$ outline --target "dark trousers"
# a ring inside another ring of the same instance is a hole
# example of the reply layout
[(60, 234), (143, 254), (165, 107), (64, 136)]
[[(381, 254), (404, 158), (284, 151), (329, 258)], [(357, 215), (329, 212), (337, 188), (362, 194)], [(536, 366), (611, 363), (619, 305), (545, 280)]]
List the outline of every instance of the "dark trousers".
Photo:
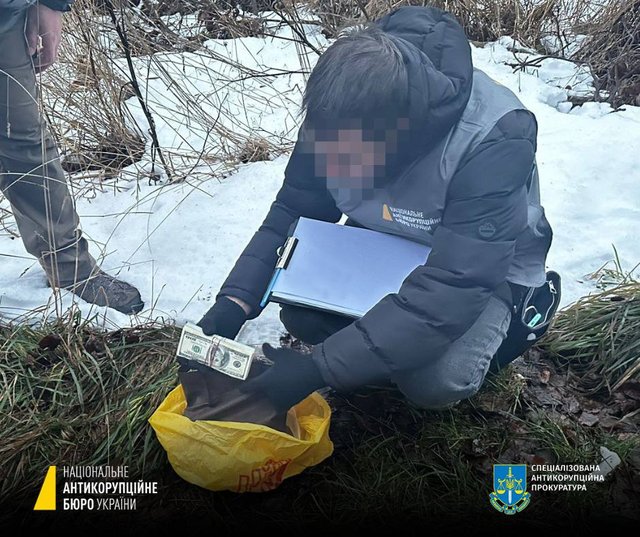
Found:
[(280, 315), (280, 319), (289, 333), (296, 338), (306, 343), (314, 345), (318, 344), (334, 333), (352, 323), (356, 319), (335, 314), (327, 313), (307, 308), (289, 305), (281, 305)]
[[(395, 373), (389, 380), (394, 383), (405, 396), (418, 406), (425, 408), (443, 408), (474, 395), (481, 387), (493, 358), (506, 336), (511, 317), (511, 310), (507, 303), (495, 294), (490, 299), (486, 308), (469, 330), (451, 344), (444, 354), (434, 359), (429, 356), (429, 351), (425, 348), (424, 366), (410, 371)], [(305, 308), (282, 304), (280, 314), (281, 320), (291, 335), (309, 344), (317, 344), (354, 321), (354, 319), (338, 315), (325, 313)]]

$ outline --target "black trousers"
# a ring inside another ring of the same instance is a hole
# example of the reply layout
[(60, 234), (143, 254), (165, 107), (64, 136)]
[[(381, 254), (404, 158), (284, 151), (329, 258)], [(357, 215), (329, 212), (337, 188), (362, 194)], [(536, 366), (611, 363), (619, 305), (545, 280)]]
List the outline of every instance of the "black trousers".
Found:
[(356, 319), (336, 314), (327, 313), (307, 308), (283, 304), (280, 310), (280, 319), (289, 333), (296, 338), (306, 343), (313, 345), (319, 344), (331, 335), (352, 323)]

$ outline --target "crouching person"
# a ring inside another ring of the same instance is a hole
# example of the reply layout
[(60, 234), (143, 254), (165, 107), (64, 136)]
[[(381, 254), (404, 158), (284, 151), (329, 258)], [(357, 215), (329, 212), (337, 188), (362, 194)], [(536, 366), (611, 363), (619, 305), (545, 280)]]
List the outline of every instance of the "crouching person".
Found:
[(261, 314), (260, 302), (277, 261), (276, 249), (285, 242), (290, 225), (300, 216), (337, 223), (344, 213), (351, 224), (404, 237), (432, 246), (427, 262), (410, 273), (397, 293), (387, 295), (358, 320), (287, 306), (281, 308), (281, 319), (291, 334), (315, 345), (311, 355), (265, 346), (265, 354), (276, 362), (270, 370), (244, 385), (246, 390), (263, 392), (284, 410), (326, 385), (348, 392), (366, 384), (392, 382), (411, 400), (422, 407), (440, 408), (473, 395), (480, 388), (494, 356), (505, 338), (514, 309), (527, 290), (545, 284), (545, 262), (553, 234), (540, 203), (538, 177), (535, 162), (537, 121), (512, 92), (473, 67), (469, 44), (455, 17), (434, 7), (400, 7), (358, 32), (340, 38), (325, 51), (310, 75), (303, 100), (305, 118), (286, 169), (284, 182), (263, 223), (245, 249), (217, 295), (217, 301), (199, 323), (205, 332), (234, 338), (244, 322)]

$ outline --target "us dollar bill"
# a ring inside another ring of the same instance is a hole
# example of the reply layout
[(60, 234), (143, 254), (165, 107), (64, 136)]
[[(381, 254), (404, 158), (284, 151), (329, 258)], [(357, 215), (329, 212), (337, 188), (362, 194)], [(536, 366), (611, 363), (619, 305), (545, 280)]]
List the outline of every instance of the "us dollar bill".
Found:
[(217, 371), (238, 379), (245, 380), (249, 374), (255, 348), (218, 335), (206, 336), (197, 325), (188, 322), (183, 328), (177, 351), (177, 356), (200, 363)]

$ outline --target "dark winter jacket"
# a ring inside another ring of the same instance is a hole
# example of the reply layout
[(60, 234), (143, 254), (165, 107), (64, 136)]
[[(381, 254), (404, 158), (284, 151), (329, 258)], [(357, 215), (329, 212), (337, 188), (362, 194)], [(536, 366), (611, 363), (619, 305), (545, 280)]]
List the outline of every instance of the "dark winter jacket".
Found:
[(276, 248), (283, 244), (290, 226), (300, 216), (335, 222), (344, 214), (364, 227), (405, 236), (429, 244), (433, 248), (426, 264), (415, 269), (404, 281), (398, 293), (387, 295), (365, 315), (315, 347), (313, 357), (328, 384), (343, 390), (393, 377), (394, 372), (411, 370), (442, 355), (451, 343), (469, 329), (486, 306), (490, 297), (505, 282), (533, 287), (544, 283), (545, 260), (553, 235), (539, 200), (538, 176), (535, 161), (537, 125), (534, 115), (524, 108), (512, 92), (472, 66), (469, 43), (455, 18), (436, 8), (400, 7), (376, 22), (399, 46), (409, 70), (411, 124), (416, 126), (401, 149), (399, 164), (390, 183), (375, 198), (360, 202), (341, 198), (338, 192), (328, 191), (326, 181), (314, 176), (313, 155), (300, 151), (304, 134), (304, 124), (285, 171), (285, 180), (266, 218), (231, 271), (218, 294), (239, 297), (252, 307), (252, 318), (260, 313), (259, 303), (276, 263)]
[[(4, 32), (19, 20), (22, 12), (32, 5), (38, 0), (0, 0), (0, 33)], [(59, 11), (68, 11), (74, 0), (39, 0), (40, 3), (52, 9)]]

